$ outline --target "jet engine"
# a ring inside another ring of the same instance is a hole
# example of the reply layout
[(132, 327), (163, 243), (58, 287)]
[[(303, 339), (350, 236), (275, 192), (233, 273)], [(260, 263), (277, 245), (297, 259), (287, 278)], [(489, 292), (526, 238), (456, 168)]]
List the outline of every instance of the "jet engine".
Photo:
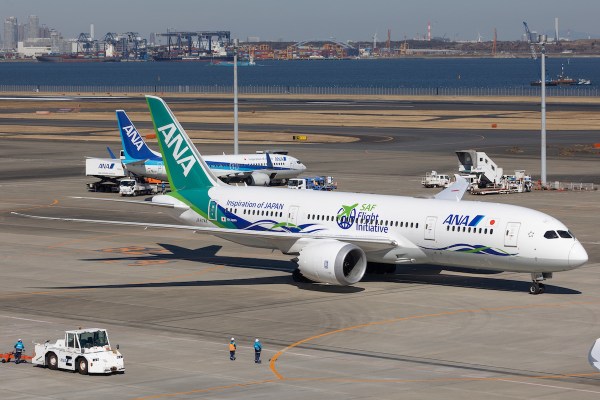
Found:
[(345, 286), (355, 284), (361, 280), (366, 270), (367, 262), (366, 255), (363, 250), (355, 245), (334, 240), (319, 240), (302, 248), (297, 259), (298, 267), (299, 272), (306, 278), (312, 281), (322, 283)]
[(268, 186), (270, 182), (270, 178), (269, 175), (263, 173), (257, 172), (253, 172), (247, 179), (247, 184), (253, 186)]

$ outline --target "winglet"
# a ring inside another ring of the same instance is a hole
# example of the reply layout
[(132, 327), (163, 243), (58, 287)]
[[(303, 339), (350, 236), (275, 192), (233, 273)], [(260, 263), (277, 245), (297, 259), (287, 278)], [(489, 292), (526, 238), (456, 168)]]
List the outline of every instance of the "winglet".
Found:
[(117, 159), (117, 158), (113, 152), (110, 148), (111, 147), (107, 146), (107, 150), (109, 154), (109, 156), (113, 159)]
[(125, 162), (130, 162), (134, 160), (150, 160), (161, 161), (162, 159), (159, 153), (153, 151), (149, 148), (140, 134), (124, 110), (116, 110), (118, 125), (125, 157)]
[(459, 175), (455, 174), (455, 182), (448, 187), (439, 193), (434, 196), (434, 199), (439, 200), (447, 200), (460, 201), (468, 187), (468, 183), (467, 180)]

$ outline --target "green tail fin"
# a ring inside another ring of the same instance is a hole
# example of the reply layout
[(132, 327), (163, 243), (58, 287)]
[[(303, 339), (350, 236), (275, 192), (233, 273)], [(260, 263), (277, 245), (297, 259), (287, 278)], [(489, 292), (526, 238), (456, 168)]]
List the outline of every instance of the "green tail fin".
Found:
[(167, 105), (161, 98), (153, 96), (146, 96), (163, 160), (170, 184), (172, 190), (205, 188), (219, 185), (220, 183), (204, 161), (194, 145)]

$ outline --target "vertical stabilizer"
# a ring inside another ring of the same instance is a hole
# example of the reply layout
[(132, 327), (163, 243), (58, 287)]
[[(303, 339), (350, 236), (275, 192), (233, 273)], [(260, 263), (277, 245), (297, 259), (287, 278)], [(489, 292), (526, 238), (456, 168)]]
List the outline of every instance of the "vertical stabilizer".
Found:
[(124, 110), (117, 110), (116, 112), (123, 149), (125, 157), (125, 162), (129, 162), (139, 160), (150, 160), (161, 161), (161, 155), (153, 151), (148, 147), (143, 138), (139, 133), (132, 122), (129, 118)]
[(186, 133), (169, 108), (161, 98), (153, 96), (146, 96), (158, 141), (170, 184), (172, 190), (195, 189), (223, 185), (208, 167)]

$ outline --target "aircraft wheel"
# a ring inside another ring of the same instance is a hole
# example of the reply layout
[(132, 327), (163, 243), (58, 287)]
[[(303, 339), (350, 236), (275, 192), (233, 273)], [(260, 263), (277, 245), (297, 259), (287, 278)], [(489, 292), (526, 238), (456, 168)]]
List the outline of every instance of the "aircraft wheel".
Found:
[(58, 359), (55, 353), (48, 353), (46, 357), (46, 363), (49, 369), (54, 370), (58, 369)]
[(86, 359), (82, 357), (77, 360), (77, 370), (80, 374), (85, 375), (89, 374), (88, 373), (88, 364)]
[(529, 293), (533, 295), (535, 295), (540, 294), (544, 292), (544, 285), (537, 282), (533, 282), (530, 287), (529, 289)]

